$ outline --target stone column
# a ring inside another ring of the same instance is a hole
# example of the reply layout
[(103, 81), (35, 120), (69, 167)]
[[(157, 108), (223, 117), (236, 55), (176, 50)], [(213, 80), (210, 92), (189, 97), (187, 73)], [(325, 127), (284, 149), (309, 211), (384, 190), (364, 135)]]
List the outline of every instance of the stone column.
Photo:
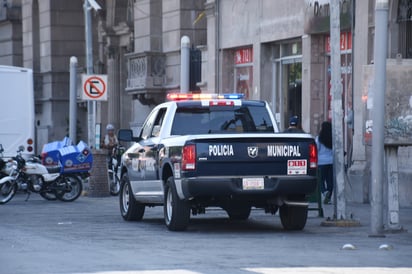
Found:
[(121, 93), (120, 95), (119, 81), (120, 73), (119, 75), (120, 67), (119, 60), (120, 60), (119, 56), (118, 49), (113, 46), (109, 48), (109, 57), (107, 61), (108, 86), (108, 108), (107, 119), (108, 123), (114, 124), (115, 128), (118, 129), (120, 125), (120, 99)]
[(207, 85), (206, 89), (210, 92), (217, 92), (218, 88), (216, 85), (217, 81), (216, 69), (218, 65), (217, 62), (217, 54), (218, 54), (216, 42), (216, 36), (217, 34), (216, 29), (216, 25), (215, 4), (216, 6), (215, 0), (208, 0), (205, 4), (205, 11), (207, 19), (207, 60), (206, 69), (207, 73), (203, 75), (207, 75), (206, 81)]

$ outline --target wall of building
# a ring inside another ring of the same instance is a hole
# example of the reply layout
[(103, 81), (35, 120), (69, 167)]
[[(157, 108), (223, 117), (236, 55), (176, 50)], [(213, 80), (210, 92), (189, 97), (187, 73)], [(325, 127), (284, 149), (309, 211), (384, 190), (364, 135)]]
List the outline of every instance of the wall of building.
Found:
[[(22, 7), (23, 41), (23, 48), (24, 52), (23, 61), (24, 66), (33, 68), (35, 72), (35, 94), (36, 108), (37, 150), (40, 151), (44, 143), (61, 139), (67, 134), (69, 113), (69, 105), (68, 101), (69, 95), (69, 65), (71, 56), (78, 56), (80, 67), (84, 62), (84, 24), (82, 8), (83, 1), (79, 0), (71, 1), (51, 1), (25, 0)], [(85, 122), (84, 111), (78, 110), (78, 119), (83, 132), (87, 132)]]
[[(275, 56), (273, 51), (273, 47), (282, 43), (293, 40), (301, 45), (302, 37), (304, 34), (304, 11), (302, 8), (304, 5), (304, 1), (297, 1), (292, 5), (284, 1), (263, 0), (253, 1), (240, 1), (233, 0), (229, 1), (220, 1), (214, 2), (219, 4), (219, 26), (218, 43), (221, 51), (220, 57), (219, 90), (222, 92), (234, 92), (236, 84), (234, 80), (238, 76), (233, 74), (235, 70), (234, 61), (234, 55), (237, 49), (248, 48), (253, 48), (253, 74), (251, 77), (253, 83), (248, 92), (249, 99), (263, 99), (271, 103), (274, 109), (276, 103), (274, 81), (274, 68)], [(309, 93), (303, 94), (306, 96), (302, 101), (309, 102)]]
[(0, 6), (0, 65), (19, 66), (23, 66), (22, 57), (23, 53), (22, 48), (22, 35), (21, 12), (21, 3), (18, 1), (4, 1)]

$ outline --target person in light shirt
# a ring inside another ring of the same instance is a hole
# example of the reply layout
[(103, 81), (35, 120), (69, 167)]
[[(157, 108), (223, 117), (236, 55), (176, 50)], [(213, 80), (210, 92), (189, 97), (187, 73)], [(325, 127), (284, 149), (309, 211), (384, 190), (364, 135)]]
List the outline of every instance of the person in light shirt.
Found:
[(318, 153), (318, 165), (321, 177), (320, 185), (322, 193), (324, 197), (324, 203), (329, 204), (331, 200), (332, 195), (334, 186), (333, 163), (333, 155), (332, 132), (332, 126), (330, 122), (326, 121), (321, 124), (321, 129), (318, 136), (316, 137), (316, 141)]
[(115, 134), (115, 129), (113, 125), (112, 124), (108, 124), (106, 127), (106, 134), (103, 142), (102, 147), (107, 149), (108, 153), (107, 157), (108, 167), (110, 170), (111, 168), (111, 162), (112, 164), (111, 158), (113, 154), (113, 148), (115, 148), (118, 144), (118, 140), (116, 135)]

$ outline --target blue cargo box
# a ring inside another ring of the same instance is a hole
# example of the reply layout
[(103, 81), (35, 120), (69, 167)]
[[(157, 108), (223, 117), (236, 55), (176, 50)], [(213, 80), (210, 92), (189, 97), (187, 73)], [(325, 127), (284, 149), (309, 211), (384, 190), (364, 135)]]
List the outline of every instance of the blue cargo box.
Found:
[(59, 158), (61, 166), (61, 173), (79, 172), (83, 172), (88, 171), (92, 168), (93, 160), (93, 156), (90, 149), (85, 142), (81, 141), (75, 147), (74, 145), (61, 148), (58, 150), (60, 154), (60, 158)]
[(60, 165), (59, 158), (60, 158), (60, 154), (59, 149), (72, 145), (72, 141), (70, 138), (66, 137), (61, 141), (55, 141), (44, 145), (43, 148), (41, 155), (42, 160), (42, 164), (46, 166), (55, 166)]

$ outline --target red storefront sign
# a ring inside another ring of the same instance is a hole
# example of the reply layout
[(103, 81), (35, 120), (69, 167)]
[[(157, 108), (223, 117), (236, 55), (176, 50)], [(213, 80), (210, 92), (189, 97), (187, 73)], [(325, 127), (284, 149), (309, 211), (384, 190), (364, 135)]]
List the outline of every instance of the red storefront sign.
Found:
[(234, 55), (235, 60), (235, 64), (239, 64), (252, 63), (253, 61), (253, 50), (250, 46), (250, 48), (245, 48), (239, 49), (235, 51), (235, 57)]
[[(352, 36), (351, 32), (342, 32), (340, 35), (340, 49), (341, 51), (348, 50), (352, 49)], [(326, 52), (330, 53), (331, 49), (330, 44), (330, 36), (329, 34), (326, 38), (325, 48)]]

